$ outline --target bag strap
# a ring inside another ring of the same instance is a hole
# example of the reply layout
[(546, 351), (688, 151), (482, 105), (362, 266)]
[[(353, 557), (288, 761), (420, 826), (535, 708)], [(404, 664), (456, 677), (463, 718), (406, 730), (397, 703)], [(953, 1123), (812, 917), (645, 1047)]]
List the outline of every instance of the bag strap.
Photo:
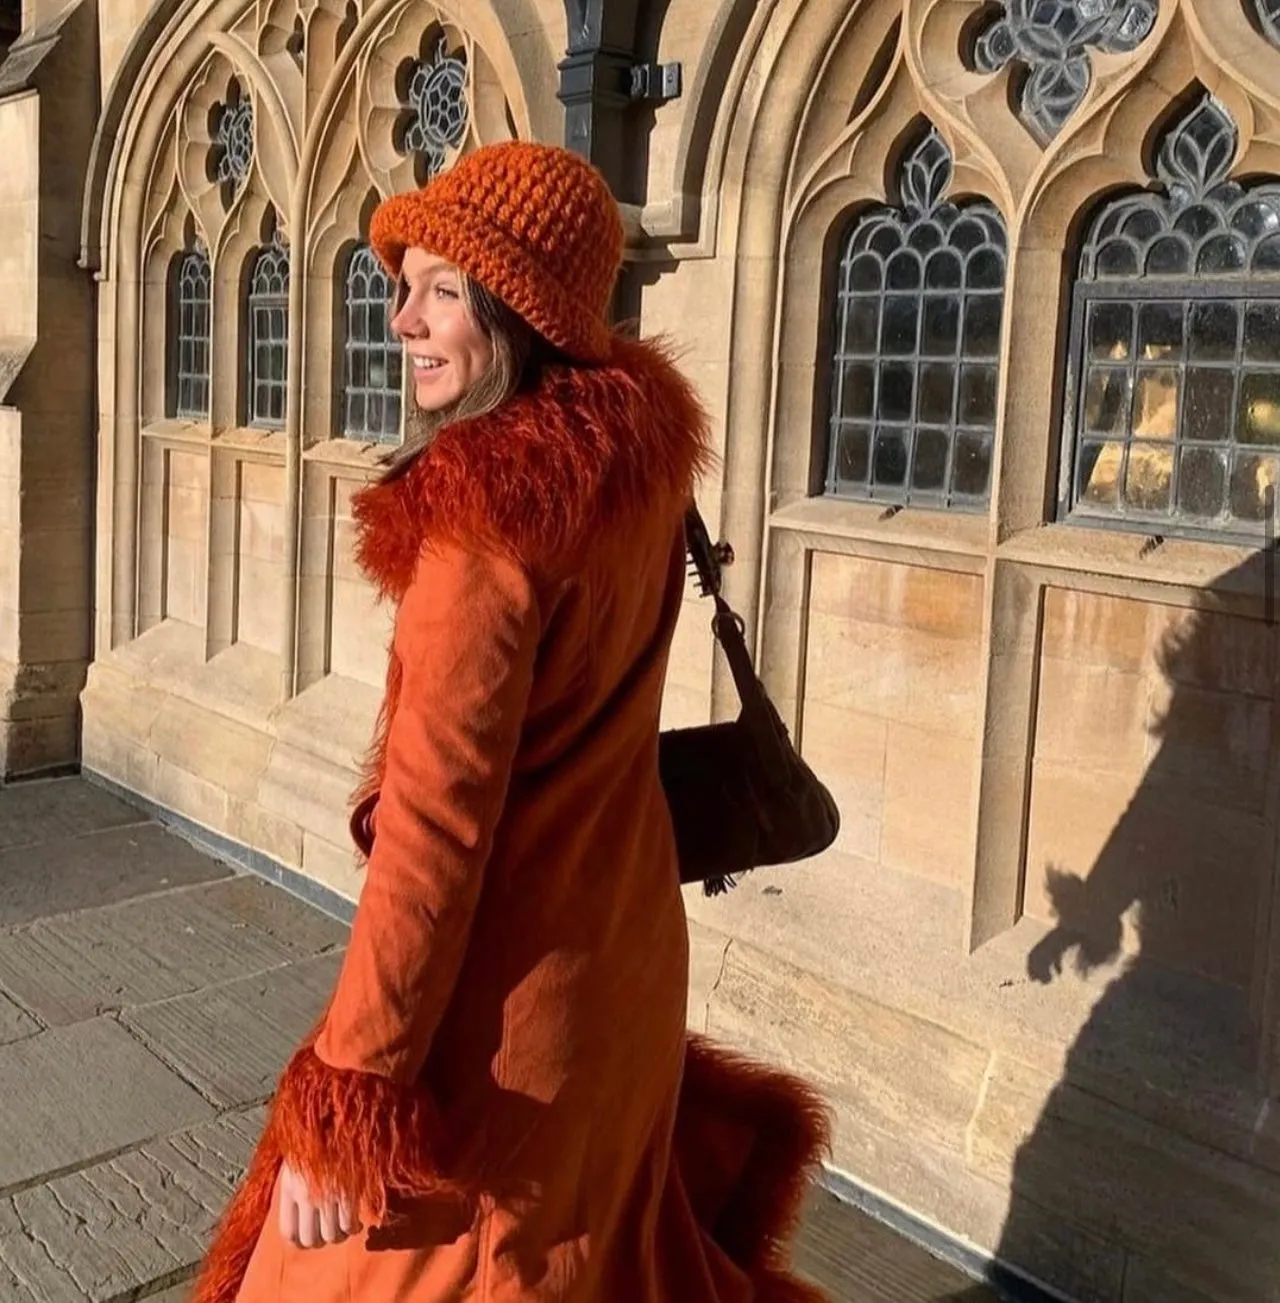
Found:
[(780, 770), (784, 772), (788, 746), (779, 734), (776, 714), (755, 671), (745, 638), (745, 624), (723, 597), (721, 590), (720, 562), (705, 523), (696, 505), (691, 502), (685, 516), (685, 534), (686, 548), (703, 595), (712, 597), (716, 610), (712, 623), (713, 633), (728, 661), (742, 709), (742, 717), (762, 747), (775, 752)]

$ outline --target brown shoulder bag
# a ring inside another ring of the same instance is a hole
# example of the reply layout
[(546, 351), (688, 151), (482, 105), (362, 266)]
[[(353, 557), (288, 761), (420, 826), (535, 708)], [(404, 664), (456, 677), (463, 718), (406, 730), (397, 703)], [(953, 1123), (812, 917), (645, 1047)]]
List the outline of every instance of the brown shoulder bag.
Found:
[(714, 600), (713, 632), (728, 661), (742, 707), (736, 721), (662, 732), (660, 736), (660, 772), (674, 824), (682, 883), (702, 882), (705, 896), (717, 895), (734, 886), (737, 875), (761, 867), (789, 864), (820, 854), (835, 841), (841, 818), (832, 796), (797, 752), (782, 720), (754, 670), (745, 640), (743, 623), (721, 595), (721, 569), (727, 550), (713, 545), (699, 511), (691, 505), (685, 521), (686, 548), (702, 594)]

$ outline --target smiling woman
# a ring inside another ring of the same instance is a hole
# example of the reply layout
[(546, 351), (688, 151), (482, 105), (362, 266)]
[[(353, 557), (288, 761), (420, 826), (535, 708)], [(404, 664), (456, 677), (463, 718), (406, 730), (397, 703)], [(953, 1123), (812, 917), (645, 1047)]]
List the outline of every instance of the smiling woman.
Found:
[(493, 345), (464, 296), (462, 277), (457, 268), (421, 249), (407, 250), (401, 272), (405, 293), (391, 326), (404, 342), (414, 384), (414, 396), (419, 409), (436, 413), (453, 406), (475, 385), (493, 362)]
[(789, 1269), (787, 1239), (829, 1131), (825, 1108), (801, 1081), (740, 1059), (686, 1034), (689, 944), (672, 823), (659, 769), (659, 724), (669, 648), (685, 593), (683, 517), (708, 453), (707, 421), (689, 384), (659, 346), (614, 334), (605, 317), (624, 249), (621, 213), (601, 176), (580, 157), (555, 147), (516, 143), (481, 148), (423, 189), (390, 197), (373, 213), (369, 242), (400, 290), (392, 323), (412, 366), (415, 409), (387, 474), (353, 498), (359, 564), (397, 609), (383, 708), (350, 827), (368, 867), (340, 977), (319, 1025), (284, 1072), (261, 1145), (207, 1260), (193, 1303), (820, 1303)]
[(403, 446), (387, 455), (390, 478), (409, 466), (443, 425), (493, 412), (543, 365), (566, 358), (515, 312), (477, 280), (453, 264), (418, 247), (404, 252), (391, 328), (404, 344), (414, 388), (414, 403), (406, 414)]

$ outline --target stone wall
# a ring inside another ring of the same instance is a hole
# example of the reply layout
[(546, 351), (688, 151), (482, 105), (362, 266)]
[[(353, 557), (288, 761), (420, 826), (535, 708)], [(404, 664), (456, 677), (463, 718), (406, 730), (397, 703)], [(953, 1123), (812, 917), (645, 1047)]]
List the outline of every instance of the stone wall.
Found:
[(92, 434), (95, 351), (92, 284), (76, 266), (80, 211), (97, 103), (96, 36), (91, 5), (71, 4), (48, 14), (31, 8), (23, 34), (0, 65), (0, 149), (6, 161), (0, 189), (0, 655), (0, 772), (5, 776), (76, 764), (79, 754), (79, 696), (90, 654), (92, 571)]

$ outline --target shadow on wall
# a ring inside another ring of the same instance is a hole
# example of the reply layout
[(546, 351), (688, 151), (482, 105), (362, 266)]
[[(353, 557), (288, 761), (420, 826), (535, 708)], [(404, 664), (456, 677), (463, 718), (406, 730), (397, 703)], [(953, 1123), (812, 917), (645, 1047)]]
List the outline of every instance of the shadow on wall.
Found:
[[(1219, 578), (1197, 608), (1145, 651), (1148, 680), (1165, 705), (1150, 717), (1147, 769), (1090, 869), (1079, 874), (1048, 866), (1044, 883), (1055, 925), (1026, 958), (1028, 977), (1045, 984), (1114, 964), (1116, 972), (1070, 1048), (1062, 1077), (1038, 1113), (1028, 1102), (1027, 1132), (1014, 1160), (1009, 1208), (996, 1259), (1068, 1293), (1078, 1303), (1280, 1303), (1280, 1129), (1271, 1122), (1267, 1060), (1276, 1058), (1263, 1029), (1280, 1021), (1267, 991), (1275, 986), (1273, 896), (1277, 854), (1277, 631), (1271, 622), (1225, 610), (1224, 594), (1266, 594), (1277, 555), (1266, 551)], [(1041, 1298), (994, 1269), (990, 1284), (1010, 1299)], [(986, 1303), (991, 1294), (975, 1287), (949, 1303)], [(1091, 704), (1081, 699), (1071, 707), (1086, 715)]]

